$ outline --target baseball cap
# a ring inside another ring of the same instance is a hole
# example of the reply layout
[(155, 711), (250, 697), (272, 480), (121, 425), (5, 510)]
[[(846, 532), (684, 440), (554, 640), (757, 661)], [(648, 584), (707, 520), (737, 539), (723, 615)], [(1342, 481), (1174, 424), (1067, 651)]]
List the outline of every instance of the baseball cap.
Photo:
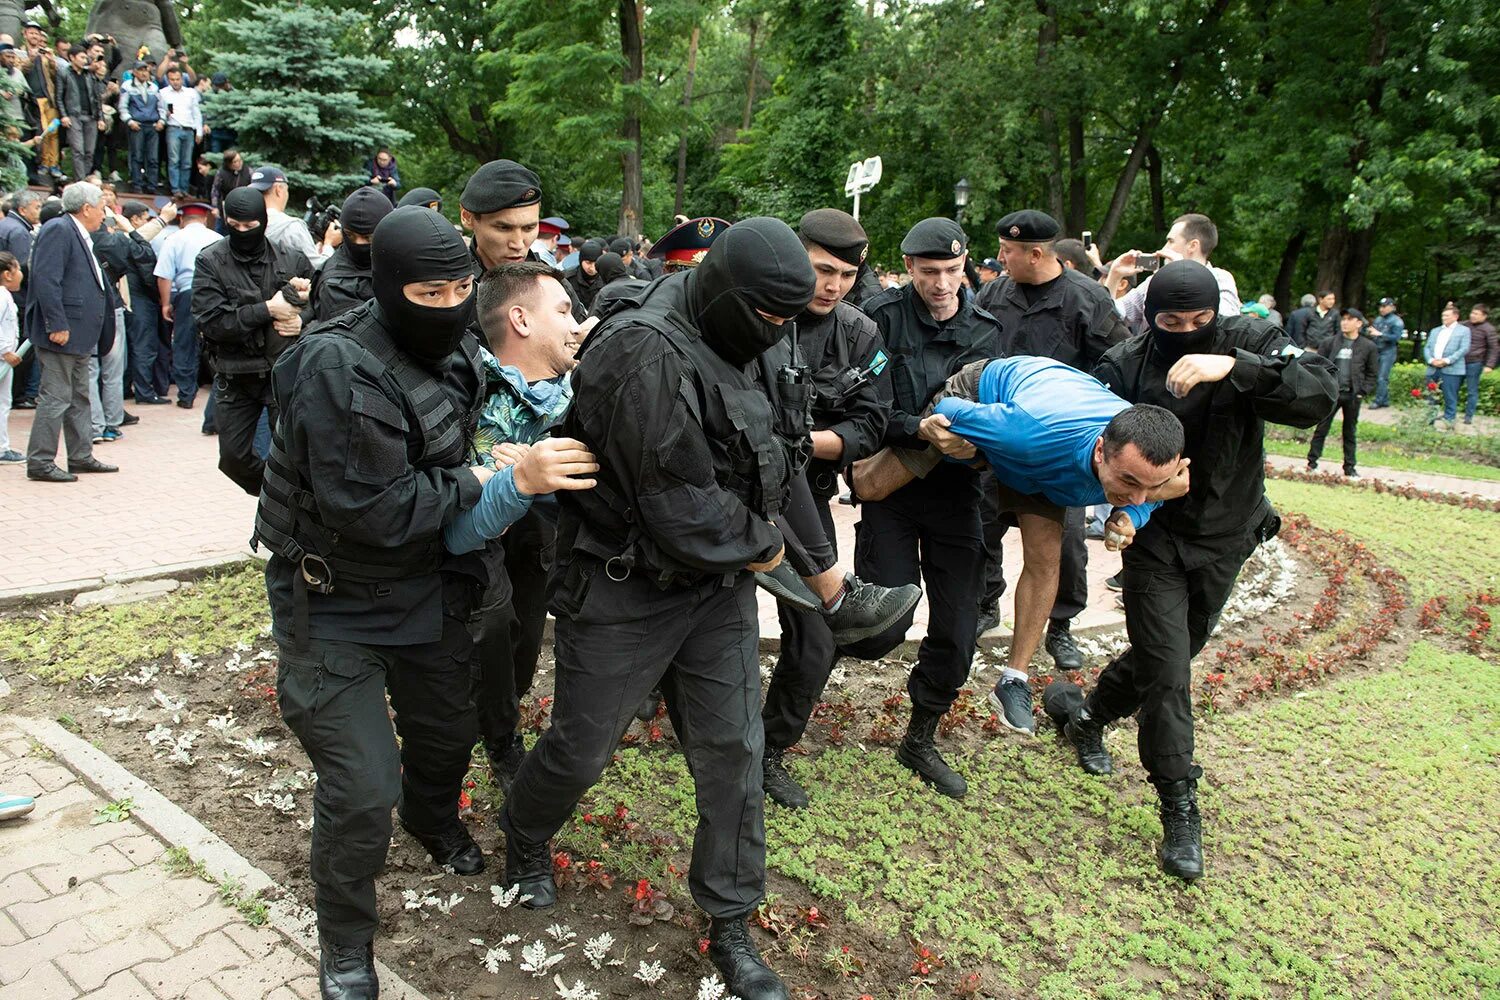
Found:
[(983, 259), (979, 266), (999, 273), (1004, 271), (1004, 266), (995, 258), (992, 257)]
[(1396, 304), (1394, 299), (1390, 297), (1383, 297), (1378, 301), (1380, 306), (1392, 305)]
[(285, 182), (286, 178), (284, 173), (278, 168), (266, 166), (257, 169), (252, 173), (250, 186), (263, 193), (271, 189), (276, 182)]

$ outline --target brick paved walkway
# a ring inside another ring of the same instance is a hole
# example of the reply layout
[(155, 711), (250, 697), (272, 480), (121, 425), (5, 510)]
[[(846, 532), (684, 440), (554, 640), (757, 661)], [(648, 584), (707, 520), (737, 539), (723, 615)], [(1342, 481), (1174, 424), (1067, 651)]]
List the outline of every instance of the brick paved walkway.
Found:
[(0, 728), (0, 787), (10, 793), (37, 796), (37, 808), (29, 817), (0, 824), (0, 1000), (66, 1000), (77, 997), (126, 1000), (292, 1000), (318, 997), (315, 965), (270, 926), (255, 927), (217, 898), (214, 888), (195, 877), (173, 877), (160, 864), (164, 846), (134, 821), (91, 825), (96, 808), (106, 803), (63, 765), (36, 751), (18, 729)]
[[(217, 471), (217, 439), (200, 434), (204, 396), (200, 393), (197, 408), (189, 411), (172, 406), (136, 406), (127, 402), (127, 409), (140, 417), (140, 423), (124, 429), (123, 440), (93, 446), (97, 457), (121, 468), (118, 474), (86, 475), (70, 485), (27, 481), (23, 464), (0, 466), (0, 505), (14, 530), (7, 533), (5, 559), (0, 561), (0, 593), (62, 588), (73, 581), (96, 581), (116, 575), (168, 570), (187, 564), (247, 553), (256, 502)], [(24, 452), (33, 411), (14, 411), (9, 424), (13, 447)]]

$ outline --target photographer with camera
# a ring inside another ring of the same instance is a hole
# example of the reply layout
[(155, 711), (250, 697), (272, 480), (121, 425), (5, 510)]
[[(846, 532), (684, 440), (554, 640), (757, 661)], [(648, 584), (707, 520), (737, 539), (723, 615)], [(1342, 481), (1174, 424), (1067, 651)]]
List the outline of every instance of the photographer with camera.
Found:
[[(1162, 248), (1152, 254), (1131, 250), (1113, 259), (1101, 283), (1115, 298), (1116, 307), (1134, 335), (1144, 333), (1150, 328), (1145, 312), (1146, 294), (1153, 274), (1167, 263), (1184, 259), (1194, 261), (1208, 267), (1220, 289), (1219, 316), (1239, 315), (1241, 303), (1234, 277), (1228, 271), (1213, 266), (1208, 259), (1218, 245), (1218, 228), (1205, 214), (1189, 213), (1180, 216), (1173, 222)], [(1121, 293), (1121, 278), (1142, 276), (1133, 289)]]
[(267, 205), (257, 191), (239, 187), (224, 199), (227, 237), (205, 248), (198, 256), (190, 301), (193, 317), (214, 371), (214, 398), (221, 471), (250, 495), (259, 495), (265, 459), (254, 451), (254, 438), (262, 412), (267, 410), (273, 427), (277, 416), (269, 375), (276, 358), (301, 334), (313, 270), (303, 253), (269, 242)]
[[(345, 237), (324, 266), (316, 271), (310, 297), (311, 318), (315, 321), (331, 319), (359, 307), (373, 297), (371, 246), (376, 225), (394, 209), (385, 195), (375, 188), (367, 186), (355, 190), (345, 201), (341, 210), (330, 208), (345, 228)], [(333, 223), (325, 211), (322, 215), (325, 228)]]
[(285, 174), (277, 167), (263, 166), (253, 170), (249, 186), (263, 196), (267, 214), (265, 233), (267, 241), (283, 250), (301, 252), (315, 269), (321, 267), (341, 242), (342, 232), (336, 221), (330, 222), (322, 235), (315, 241), (307, 223), (285, 212), (291, 194)]

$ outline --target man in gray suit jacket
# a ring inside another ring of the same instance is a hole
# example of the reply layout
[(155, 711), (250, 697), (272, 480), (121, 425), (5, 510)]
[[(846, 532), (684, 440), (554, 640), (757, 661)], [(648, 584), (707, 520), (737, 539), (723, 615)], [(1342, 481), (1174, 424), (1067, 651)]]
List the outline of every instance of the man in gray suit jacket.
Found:
[[(92, 454), (89, 359), (99, 350), (108, 351), (115, 335), (114, 311), (103, 273), (93, 252), (91, 237), (105, 218), (100, 187), (77, 181), (62, 192), (64, 214), (41, 226), (33, 244), (31, 276), (26, 321), (41, 367), (41, 389), (28, 446), (27, 469), (28, 479), (51, 482), (73, 482), (78, 473), (117, 472), (117, 467), (100, 462)], [(68, 459), (66, 472), (55, 464), (60, 431), (66, 440)]]

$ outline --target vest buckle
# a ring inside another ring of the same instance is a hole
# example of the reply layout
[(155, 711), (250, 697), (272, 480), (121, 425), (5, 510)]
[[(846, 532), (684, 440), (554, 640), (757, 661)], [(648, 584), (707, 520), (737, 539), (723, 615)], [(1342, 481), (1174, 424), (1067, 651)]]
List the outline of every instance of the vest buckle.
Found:
[(334, 590), (334, 574), (328, 563), (321, 557), (311, 553), (305, 553), (299, 563), (300, 571), (304, 582), (309, 590), (324, 595), (331, 594)]
[(607, 560), (604, 565), (605, 574), (612, 582), (623, 582), (629, 578), (632, 570), (631, 564), (622, 555), (616, 555)]

